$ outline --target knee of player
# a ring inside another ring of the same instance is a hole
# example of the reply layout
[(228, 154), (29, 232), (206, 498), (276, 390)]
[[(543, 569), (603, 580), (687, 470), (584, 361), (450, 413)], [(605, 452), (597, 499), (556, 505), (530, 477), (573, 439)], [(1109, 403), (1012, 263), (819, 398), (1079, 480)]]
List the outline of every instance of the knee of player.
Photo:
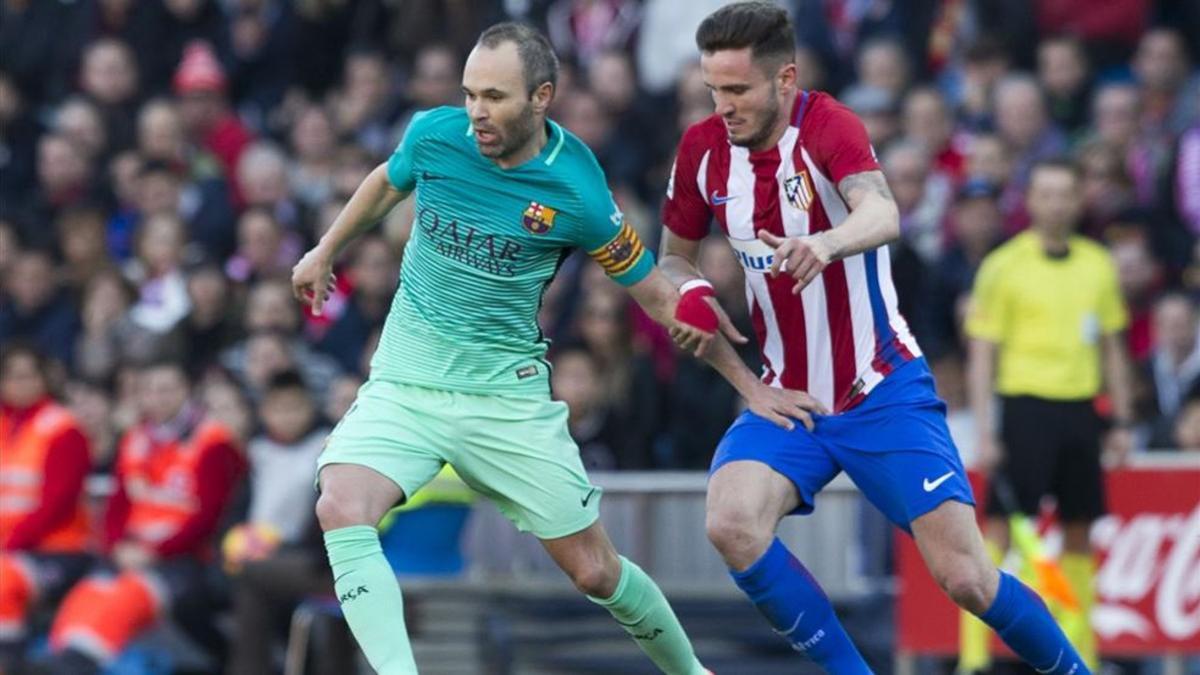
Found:
[(957, 605), (977, 615), (986, 611), (994, 598), (996, 569), (977, 561), (962, 560), (933, 571), (938, 584)]
[(706, 532), (710, 541), (728, 562), (741, 561), (752, 563), (769, 546), (773, 533), (756, 522), (750, 514), (741, 513), (735, 509), (714, 509), (709, 512), (706, 519)]
[(567, 572), (578, 590), (589, 596), (602, 599), (611, 597), (615, 592), (620, 579), (620, 567), (619, 562), (615, 567), (605, 564), (600, 558), (576, 565)]
[(377, 518), (372, 519), (367, 500), (356, 497), (353, 493), (345, 494), (327, 490), (322, 492), (316, 503), (315, 512), (321, 527), (325, 531), (360, 525), (375, 525)]

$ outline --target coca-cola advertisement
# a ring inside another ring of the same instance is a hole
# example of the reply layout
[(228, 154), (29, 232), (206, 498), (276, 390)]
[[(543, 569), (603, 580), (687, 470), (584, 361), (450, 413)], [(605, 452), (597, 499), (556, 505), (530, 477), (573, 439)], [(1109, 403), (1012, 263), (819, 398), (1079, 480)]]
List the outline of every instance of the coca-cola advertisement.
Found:
[[(1176, 652), (1200, 652), (1200, 461), (1178, 467), (1129, 467), (1112, 470), (1106, 476), (1109, 514), (1094, 524), (1091, 537), (1098, 559), (1097, 602), (1091, 618), (1105, 656), (1159, 655)], [(958, 653), (958, 610), (947, 600), (926, 571), (912, 539), (901, 534), (897, 545), (898, 566), (901, 582), (897, 613), (899, 647), (904, 652), (950, 655)], [(1048, 549), (1057, 554), (1060, 536), (1053, 522), (1043, 517), (1041, 530)], [(982, 477), (972, 474), (972, 484), (977, 495), (986, 494)]]

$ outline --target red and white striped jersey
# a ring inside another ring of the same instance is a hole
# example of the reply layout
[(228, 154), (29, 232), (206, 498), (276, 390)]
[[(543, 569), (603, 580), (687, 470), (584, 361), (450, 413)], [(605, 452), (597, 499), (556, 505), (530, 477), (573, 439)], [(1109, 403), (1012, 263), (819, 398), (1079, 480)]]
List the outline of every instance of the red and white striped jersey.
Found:
[(803, 91), (796, 97), (790, 125), (775, 147), (757, 152), (730, 144), (722, 118), (714, 115), (690, 127), (681, 140), (663, 208), (663, 224), (676, 234), (695, 241), (705, 236), (713, 219), (721, 226), (744, 269), (747, 298), (763, 361), (763, 381), (769, 385), (806, 391), (837, 413), (854, 407), (895, 368), (921, 355), (919, 348), (898, 308), (887, 248), (874, 249), (831, 263), (798, 297), (791, 292), (795, 282), (790, 276), (769, 277), (774, 250), (757, 239), (759, 229), (790, 237), (814, 234), (842, 224), (850, 210), (835, 186), (848, 175), (880, 169), (862, 122), (847, 108), (826, 93)]

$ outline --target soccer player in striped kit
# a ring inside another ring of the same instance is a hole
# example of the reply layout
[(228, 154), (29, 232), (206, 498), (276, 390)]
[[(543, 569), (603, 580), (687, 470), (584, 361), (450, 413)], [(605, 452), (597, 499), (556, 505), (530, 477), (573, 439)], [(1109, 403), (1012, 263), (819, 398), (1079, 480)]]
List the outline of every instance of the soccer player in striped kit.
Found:
[(783, 516), (812, 512), (818, 491), (843, 470), (890, 520), (913, 536), (934, 578), (958, 605), (982, 618), (1022, 658), (1043, 673), (1078, 674), (1089, 672), (1035, 593), (994, 566), (987, 555), (973, 513), (974, 500), (925, 361), (898, 308), (885, 245), (899, 235), (898, 211), (860, 120), (827, 93), (797, 90), (793, 30), (785, 11), (767, 2), (745, 2), (723, 7), (704, 20), (696, 34), (705, 81), (714, 95), (716, 114), (688, 128), (680, 144), (662, 213), (665, 230), (660, 266), (685, 294), (708, 292), (695, 265), (700, 243), (715, 220), (744, 267), (749, 305), (764, 364), (762, 381), (772, 387), (808, 392), (790, 419), (744, 412), (729, 429), (712, 460), (706, 529), (737, 582), (779, 633), (833, 674), (870, 673), (815, 580), (773, 533)]

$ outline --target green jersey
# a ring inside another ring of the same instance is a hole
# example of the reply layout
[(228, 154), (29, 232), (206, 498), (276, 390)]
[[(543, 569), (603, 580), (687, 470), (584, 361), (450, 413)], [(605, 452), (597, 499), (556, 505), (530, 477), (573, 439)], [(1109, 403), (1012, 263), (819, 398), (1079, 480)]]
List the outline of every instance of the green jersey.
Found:
[(389, 180), (401, 192), (415, 191), (415, 220), (403, 258), (399, 286), (371, 365), (371, 378), (468, 393), (547, 397), (549, 366), (544, 357), (548, 345), (536, 321), (542, 295), (569, 251), (582, 247), (617, 281), (626, 286), (642, 280), (653, 268), (653, 259), (613, 201), (603, 173), (592, 153), (580, 140), (556, 124), (548, 121), (548, 141), (537, 157), (507, 170), (480, 154), (465, 109), (444, 106), (415, 115), (387, 166)]

